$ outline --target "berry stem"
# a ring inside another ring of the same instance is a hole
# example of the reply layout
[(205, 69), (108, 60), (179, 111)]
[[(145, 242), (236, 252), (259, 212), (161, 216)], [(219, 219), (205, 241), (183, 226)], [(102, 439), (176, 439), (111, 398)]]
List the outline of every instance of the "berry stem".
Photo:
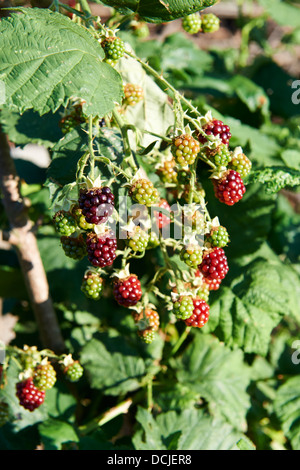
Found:
[(115, 108), (112, 112), (112, 114), (121, 132), (123, 140), (124, 150), (126, 160), (129, 164), (135, 173), (138, 171), (138, 166), (135, 161), (134, 157), (132, 153), (130, 144), (128, 136), (128, 130), (126, 125), (120, 115)]
[(93, 18), (92, 16), (90, 7), (87, 0), (79, 0), (82, 10), (85, 16), (85, 20), (88, 26), (94, 27), (93, 26)]
[(171, 351), (170, 356), (169, 354), (168, 358), (174, 356), (181, 346), (185, 340), (188, 336), (191, 329), (191, 327), (186, 327), (183, 332), (179, 338)]
[(94, 141), (93, 132), (93, 116), (91, 115), (90, 114), (88, 122), (88, 126), (89, 150), (90, 165), (91, 171), (91, 177), (94, 181), (95, 171), (94, 173), (95, 167), (95, 155), (93, 145), (93, 139)]
[(153, 377), (152, 375), (147, 383), (147, 406), (148, 412), (151, 412), (153, 408), (153, 386), (152, 388), (153, 382)]

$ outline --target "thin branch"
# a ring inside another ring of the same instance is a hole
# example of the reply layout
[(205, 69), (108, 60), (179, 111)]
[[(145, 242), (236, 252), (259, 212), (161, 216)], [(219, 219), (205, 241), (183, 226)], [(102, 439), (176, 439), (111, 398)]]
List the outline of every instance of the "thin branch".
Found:
[(36, 238), (33, 232), (33, 226), (27, 214), (27, 209), (20, 193), (20, 181), (11, 155), (9, 146), (6, 135), (0, 130), (0, 189), (3, 197), (2, 202), (10, 224), (10, 231), (7, 240), (15, 249), (24, 278), (28, 293), (38, 326), (41, 339), (43, 346), (48, 348), (56, 352), (61, 352), (65, 349), (63, 339), (49, 292), (49, 287), (41, 257), (39, 251)]

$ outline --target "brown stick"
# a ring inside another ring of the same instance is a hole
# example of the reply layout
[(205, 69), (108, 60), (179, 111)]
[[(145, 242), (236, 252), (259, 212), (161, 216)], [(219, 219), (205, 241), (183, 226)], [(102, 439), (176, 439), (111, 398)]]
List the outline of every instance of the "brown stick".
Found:
[(41, 340), (43, 347), (48, 348), (58, 354), (64, 351), (64, 343), (51, 298), (49, 294), (49, 287), (46, 275), (39, 251), (36, 238), (32, 230), (32, 224), (27, 215), (26, 205), (20, 194), (19, 181), (14, 162), (11, 156), (8, 141), (6, 135), (0, 131), (0, 187), (3, 197), (3, 203), (10, 225), (10, 232), (7, 233), (7, 241), (13, 246), (16, 251), (24, 278), (28, 293), (38, 326)]

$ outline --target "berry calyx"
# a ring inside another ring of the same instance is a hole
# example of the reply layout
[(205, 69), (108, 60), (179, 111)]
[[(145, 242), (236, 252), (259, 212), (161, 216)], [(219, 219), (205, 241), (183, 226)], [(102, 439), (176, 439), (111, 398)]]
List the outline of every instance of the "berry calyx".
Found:
[(222, 226), (217, 226), (219, 227), (213, 227), (210, 232), (206, 238), (209, 243), (214, 247), (224, 248), (229, 242), (229, 236), (228, 232), (226, 228)]
[(194, 306), (192, 297), (187, 295), (182, 295), (174, 302), (173, 307), (173, 312), (176, 318), (179, 319), (185, 320), (191, 316), (193, 312)]
[(188, 134), (182, 134), (182, 135), (175, 137), (173, 140), (172, 150), (171, 150), (176, 162), (179, 166), (186, 167), (184, 166), (192, 165), (195, 161), (198, 154), (200, 150), (200, 145), (198, 141)]
[(196, 244), (191, 244), (184, 247), (182, 249), (180, 254), (181, 260), (185, 262), (189, 267), (193, 267), (195, 268), (201, 263), (202, 259), (202, 249), (199, 245), (195, 243)]
[(16, 396), (18, 397), (20, 405), (31, 412), (33, 411), (44, 403), (45, 395), (45, 391), (39, 389), (34, 385), (32, 376), (31, 377), (17, 383), (16, 386)]
[(154, 186), (152, 182), (146, 179), (138, 179), (131, 187), (129, 193), (133, 200), (140, 204), (147, 206), (151, 206), (159, 201), (159, 195), (158, 191)]
[(125, 45), (122, 39), (114, 36), (115, 37), (110, 37), (106, 38), (101, 42), (101, 46), (103, 47), (105, 53), (105, 57), (104, 61), (112, 66), (115, 66), (118, 60), (124, 56), (125, 50)]
[(214, 248), (204, 255), (202, 263), (198, 267), (198, 268), (205, 278), (209, 280), (221, 280), (225, 277), (229, 270), (227, 262), (227, 258), (223, 249), (221, 248)]
[(113, 287), (113, 294), (115, 299), (119, 305), (126, 307), (130, 307), (136, 305), (141, 298), (142, 294), (141, 283), (136, 275), (130, 275), (124, 279), (118, 278), (120, 279), (115, 280)]
[(124, 100), (124, 104), (130, 106), (134, 106), (139, 102), (143, 100), (144, 94), (143, 88), (140, 85), (128, 83), (124, 86), (124, 96), (125, 96)]
[[(228, 145), (231, 137), (230, 126), (226, 125), (220, 120), (213, 119), (213, 120), (205, 124), (202, 128), (206, 135), (209, 135), (214, 136), (220, 138), (223, 144)], [(207, 139), (201, 134), (198, 135), (199, 142), (203, 143), (207, 142)]]
[(44, 364), (38, 364), (35, 368), (33, 374), (33, 382), (36, 388), (39, 390), (45, 391), (51, 389), (54, 385), (56, 381), (56, 372), (52, 365), (48, 362)]
[(231, 206), (241, 200), (246, 190), (245, 186), (241, 177), (239, 173), (234, 170), (227, 170), (220, 179), (214, 179), (213, 181), (214, 191), (215, 195), (219, 201), (227, 205)]
[(242, 152), (240, 153), (234, 154), (232, 159), (228, 166), (228, 168), (234, 170), (240, 174), (241, 178), (245, 178), (250, 172), (252, 167), (252, 163), (250, 159), (244, 154)]
[(200, 31), (201, 27), (201, 17), (198, 13), (194, 13), (184, 17), (182, 20), (182, 26), (185, 31), (190, 34), (196, 34)]
[(85, 216), (87, 223), (97, 225), (106, 222), (113, 212), (114, 208), (114, 196), (111, 191), (110, 188), (105, 186), (105, 187), (96, 188), (81, 190), (79, 198), (78, 203), (83, 215)]
[(199, 298), (194, 298), (193, 301), (193, 312), (191, 316), (189, 318), (185, 319), (185, 324), (188, 326), (194, 327), (201, 328), (206, 324), (209, 318), (209, 306), (206, 302), (206, 301)]
[(77, 237), (72, 237), (64, 236), (60, 238), (61, 244), (66, 256), (76, 260), (80, 260), (84, 258), (86, 254), (86, 248), (84, 239), (82, 235), (81, 234)]
[(84, 293), (86, 297), (91, 299), (93, 300), (97, 300), (101, 297), (103, 290), (103, 280), (101, 276), (99, 274), (89, 271), (87, 272), (86, 272), (83, 278), (81, 286), (81, 291)]
[(67, 379), (71, 382), (76, 382), (82, 377), (84, 370), (79, 361), (72, 361), (72, 362), (65, 367), (64, 366), (63, 372)]
[(220, 26), (220, 19), (214, 14), (210, 13), (208, 14), (204, 14), (201, 16), (202, 24), (202, 32), (205, 33), (210, 33), (218, 31)]
[(116, 257), (117, 241), (114, 235), (111, 231), (107, 230), (103, 234), (99, 235), (92, 233), (88, 233), (86, 241), (87, 253), (88, 258), (90, 262), (93, 266), (102, 268), (107, 266), (111, 266)]
[[(156, 223), (157, 227), (160, 229), (166, 226), (170, 225), (171, 220), (169, 216), (161, 212), (159, 212), (155, 211), (155, 215)], [(165, 199), (161, 199), (159, 203), (158, 202), (158, 207), (159, 207), (166, 210), (170, 212), (171, 210), (169, 203)]]
[(75, 218), (68, 212), (62, 210), (57, 212), (56, 212), (53, 218), (53, 220), (56, 232), (60, 234), (62, 236), (69, 236), (73, 234), (76, 230), (77, 228), (77, 224)]

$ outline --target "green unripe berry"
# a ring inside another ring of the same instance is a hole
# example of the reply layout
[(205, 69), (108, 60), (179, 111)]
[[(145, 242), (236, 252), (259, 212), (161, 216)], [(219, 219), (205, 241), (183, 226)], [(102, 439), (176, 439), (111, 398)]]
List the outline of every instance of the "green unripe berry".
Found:
[(200, 13), (194, 13), (187, 16), (182, 19), (182, 26), (185, 31), (190, 34), (197, 34), (201, 29), (201, 18), (199, 14)]

